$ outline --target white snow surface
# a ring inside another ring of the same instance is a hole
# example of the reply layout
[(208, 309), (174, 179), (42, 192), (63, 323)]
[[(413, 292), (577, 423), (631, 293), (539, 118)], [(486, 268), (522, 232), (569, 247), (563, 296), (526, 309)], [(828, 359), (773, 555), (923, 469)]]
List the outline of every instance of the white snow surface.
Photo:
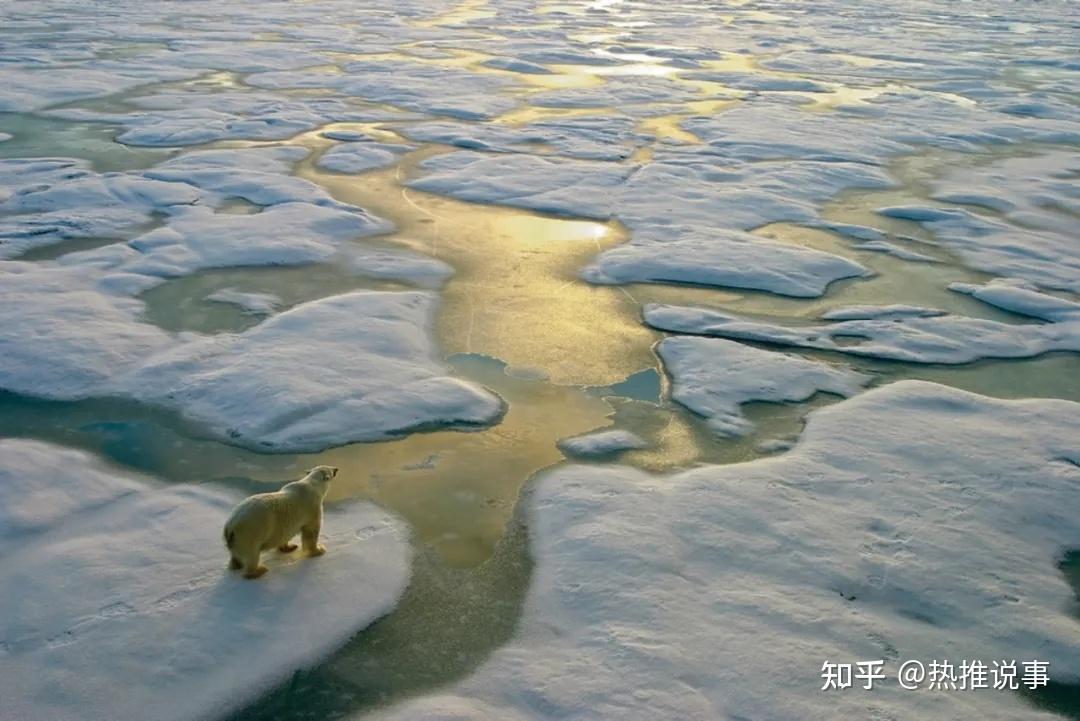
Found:
[(836, 280), (867, 275), (868, 271), (856, 262), (828, 253), (800, 246), (770, 241), (751, 234), (737, 231), (707, 231), (670, 229), (677, 238), (668, 242), (626, 244), (607, 252), (581, 271), (581, 277), (593, 283), (614, 284), (641, 282), (671, 282), (764, 290), (781, 295), (800, 297), (815, 297), (823, 295), (828, 284)]
[(485, 426), (502, 416), (503, 402), (488, 390), (449, 376), (429, 336), (438, 298), (425, 292), (358, 291), (301, 304), (241, 333), (200, 338), (148, 359), (133, 373), (115, 380), (113, 386), (124, 395), (176, 409), (183, 415), (235, 443), (279, 451), (309, 451), (354, 441), (378, 440), (434, 425)]
[(398, 162), (400, 155), (411, 150), (414, 146), (387, 143), (351, 141), (331, 148), (319, 158), (317, 165), (323, 169), (341, 173), (354, 174), (391, 165)]
[(168, 214), (196, 202), (200, 197), (199, 189), (180, 183), (167, 182), (129, 173), (96, 173), (83, 161), (65, 158), (45, 158), (23, 159), (0, 159), (0, 259), (15, 257), (29, 250), (72, 238), (115, 237), (129, 236), (143, 225), (151, 222), (155, 214)]
[(493, 117), (514, 107), (516, 101), (501, 91), (512, 83), (499, 76), (475, 73), (460, 69), (399, 60), (371, 59), (345, 63), (335, 72), (330, 73), (313, 70), (295, 70), (259, 73), (248, 76), (247, 81), (257, 87), (274, 90), (289, 89), (331, 89), (343, 95), (361, 98), (367, 101), (435, 115), (474, 120)]
[(417, 124), (403, 127), (402, 132), (408, 137), (418, 141), (442, 143), (472, 150), (510, 153), (529, 152), (530, 146), (540, 146), (557, 155), (587, 160), (619, 161), (628, 158), (636, 147), (643, 146), (649, 137), (636, 130), (636, 122), (631, 117), (615, 115), (611, 116), (590, 116), (541, 121), (522, 126), (482, 125), (446, 121)]
[(589, 433), (583, 435), (560, 439), (557, 444), (559, 449), (568, 455), (582, 458), (601, 457), (623, 451), (643, 448), (647, 446), (646, 442), (635, 433), (622, 429), (613, 429)]
[[(1049, 661), (1052, 675), (1075, 682), (1080, 664), (1080, 631), (1069, 607), (1073, 593), (1055, 564), (1064, 550), (1080, 544), (1080, 519), (1070, 512), (1080, 478), (1080, 404), (1056, 400), (997, 401), (931, 383), (904, 380), (814, 412), (797, 447), (782, 455), (739, 464), (703, 467), (659, 477), (625, 466), (567, 466), (542, 473), (527, 496), (530, 546), (537, 563), (517, 635), (466, 679), (433, 695), (373, 715), (378, 721), (424, 719), (463, 721), (585, 719), (630, 721), (789, 718), (822, 721), (840, 718), (977, 719), (1057, 718), (1032, 708), (1016, 693), (901, 690), (894, 675), (904, 660), (1019, 659)], [(821, 665), (883, 659), (888, 678), (866, 689), (822, 692)]]
[(229, 557), (220, 536), (225, 518), (239, 496), (211, 486), (161, 486), (106, 465), (87, 453), (36, 441), (0, 439), (0, 572), (0, 600), (8, 611), (0, 622), (0, 690), (4, 717), (24, 721), (196, 721), (233, 711), (301, 668), (309, 667), (371, 622), (392, 610), (407, 585), (411, 559), (408, 531), (402, 521), (373, 505), (358, 502), (327, 508), (321, 537), (328, 553), (316, 559), (267, 552), (264, 559), (271, 571), (259, 581), (248, 581), (225, 569)]
[(871, 378), (842, 365), (835, 366), (790, 354), (758, 349), (741, 343), (717, 338), (669, 337), (657, 345), (657, 352), (672, 380), (671, 396), (674, 400), (706, 419), (707, 426), (720, 435), (730, 437), (746, 435), (754, 426), (740, 411), (740, 406), (751, 401), (784, 402), (805, 401), (819, 391), (845, 396), (856, 395)]

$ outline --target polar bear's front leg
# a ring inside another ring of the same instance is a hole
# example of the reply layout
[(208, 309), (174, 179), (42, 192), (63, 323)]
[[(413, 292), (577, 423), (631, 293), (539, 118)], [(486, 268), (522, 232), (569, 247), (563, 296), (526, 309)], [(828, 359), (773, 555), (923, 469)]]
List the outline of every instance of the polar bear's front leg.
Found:
[(319, 518), (301, 529), (301, 539), (304, 552), (311, 556), (319, 556), (325, 553), (325, 548), (317, 543), (321, 529), (321, 518)]
[(259, 578), (269, 570), (266, 566), (261, 564), (260, 559), (260, 552), (256, 549), (254, 552), (247, 554), (243, 561), (244, 577), (248, 579), (255, 579)]

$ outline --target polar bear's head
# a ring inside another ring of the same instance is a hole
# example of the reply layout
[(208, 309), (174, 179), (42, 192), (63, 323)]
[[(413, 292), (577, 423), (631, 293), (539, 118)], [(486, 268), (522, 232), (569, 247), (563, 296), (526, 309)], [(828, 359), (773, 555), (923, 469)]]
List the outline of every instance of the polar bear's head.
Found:
[(328, 485), (331, 480), (337, 475), (339, 468), (326, 465), (320, 465), (311, 469), (306, 476), (306, 480), (318, 486), (324, 487)]

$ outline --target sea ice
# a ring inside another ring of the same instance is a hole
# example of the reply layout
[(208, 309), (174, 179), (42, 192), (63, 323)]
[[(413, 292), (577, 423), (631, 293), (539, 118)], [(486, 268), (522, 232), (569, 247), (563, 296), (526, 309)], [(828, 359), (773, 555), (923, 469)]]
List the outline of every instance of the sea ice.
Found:
[(317, 165), (323, 169), (342, 173), (355, 174), (391, 165), (399, 161), (401, 155), (413, 149), (413, 146), (398, 144), (371, 142), (357, 142), (353, 141), (332, 147), (319, 158)]
[[(1080, 665), (1080, 631), (1071, 610), (1072, 591), (1056, 565), (1064, 549), (1080, 545), (1080, 518), (1070, 512), (1080, 478), (1080, 404), (1057, 400), (999, 401), (925, 382), (904, 380), (812, 413), (800, 443), (785, 454), (740, 464), (703, 467), (658, 477), (630, 467), (566, 466), (542, 473), (526, 496), (530, 543), (536, 565), (518, 633), (469, 677), (434, 694), (373, 715), (378, 721), (437, 718), (458, 721), (585, 719), (630, 721), (795, 718), (817, 721), (840, 718), (1058, 718), (1033, 708), (1018, 693), (978, 691), (903, 691), (894, 676), (903, 661), (1033, 659), (1048, 661), (1051, 677), (1075, 683)], [(822, 665), (881, 659), (887, 677), (872, 688), (823, 691)], [(932, 692), (933, 703), (914, 702)]]
[(0, 689), (5, 717), (25, 721), (145, 721), (192, 721), (228, 714), (299, 669), (314, 664), (372, 621), (392, 610), (408, 581), (411, 553), (405, 524), (367, 502), (327, 507), (322, 536), (328, 552), (317, 560), (269, 552), (263, 557), (272, 572), (255, 583), (225, 569), (228, 556), (221, 537), (224, 520), (238, 496), (208, 485), (160, 486), (109, 467), (83, 452), (29, 440), (0, 440), (0, 600), (8, 611), (0, 622)]
[(610, 197), (635, 169), (611, 163), (576, 161), (519, 154), (489, 155), (471, 151), (461, 151), (426, 159), (420, 166), (429, 173), (409, 183), (411, 187), (434, 193), (440, 193), (471, 202), (493, 203), (522, 207), (543, 212), (580, 215), (602, 219), (610, 217), (614, 205)]
[(484, 426), (497, 420), (504, 411), (502, 401), (488, 390), (449, 376), (430, 339), (438, 299), (429, 293), (358, 291), (301, 304), (239, 334), (222, 334), (196, 339), (149, 358), (134, 372), (112, 381), (118, 394), (173, 408), (210, 431), (235, 443), (278, 452), (314, 451), (348, 442), (378, 440), (434, 426)]
[(668, 337), (657, 346), (657, 351), (672, 382), (671, 398), (705, 418), (710, 429), (723, 436), (740, 436), (752, 431), (753, 424), (741, 414), (740, 406), (751, 401), (785, 402), (806, 400), (819, 391), (851, 397), (870, 381), (870, 377), (843, 366), (835, 366), (794, 355), (759, 349), (737, 342), (714, 338), (686, 337)]
[(174, 336), (141, 320), (143, 304), (128, 294), (145, 288), (146, 276), (79, 264), (70, 266), (0, 261), (0, 388), (25, 395), (66, 400), (105, 396), (126, 397), (173, 408), (231, 442), (277, 451), (313, 451), (351, 441), (380, 439), (432, 426), (475, 426), (495, 422), (504, 411), (499, 397), (480, 387), (448, 376), (430, 338), (437, 297), (423, 292), (356, 292), (301, 304), (239, 334)]
[(614, 454), (623, 451), (643, 448), (647, 446), (646, 442), (637, 435), (629, 431), (620, 429), (593, 432), (587, 434), (559, 440), (557, 444), (558, 448), (569, 456), (573, 456), (585, 458), (602, 457)]
[(623, 283), (647, 281), (694, 282), (762, 290), (803, 297), (819, 296), (833, 280), (864, 275), (868, 271), (854, 261), (812, 249), (782, 244), (738, 231), (781, 220), (812, 223), (817, 219), (815, 204), (848, 187), (888, 187), (892, 182), (876, 168), (853, 163), (805, 161), (782, 163), (748, 163), (718, 167), (716, 159), (704, 154), (667, 150), (646, 166), (628, 167), (620, 164), (509, 154), (492, 156), (469, 150), (429, 158), (421, 166), (430, 173), (410, 182), (410, 186), (475, 202), (496, 203), (555, 213), (601, 218), (616, 217), (633, 231), (631, 242), (603, 253), (583, 271), (583, 278), (597, 283)]
[(629, 157), (635, 148), (644, 144), (649, 137), (636, 130), (636, 120), (619, 114), (541, 121), (522, 126), (510, 126), (490, 124), (481, 125), (446, 121), (415, 124), (402, 128), (403, 134), (417, 141), (441, 143), (465, 149), (509, 153), (528, 153), (536, 146), (542, 146), (557, 155), (586, 160), (621, 160)]
[(867, 275), (868, 271), (856, 262), (814, 249), (775, 242), (743, 232), (718, 230), (712, 231), (670, 228), (676, 239), (666, 242), (627, 244), (604, 253), (581, 271), (581, 277), (594, 284), (618, 284), (640, 282), (661, 282), (684, 283), (762, 290), (786, 296), (815, 297), (823, 295), (829, 283), (841, 279)]
[(473, 120), (490, 118), (513, 108), (518, 102), (502, 91), (511, 84), (506, 78), (492, 74), (481, 74), (455, 68), (412, 62), (373, 59), (345, 63), (334, 73), (300, 70), (259, 73), (246, 77), (249, 84), (268, 89), (309, 88), (332, 89), (344, 95), (363, 98), (367, 101), (430, 114)]
[[(920, 363), (963, 364), (986, 358), (1028, 358), (1052, 351), (1080, 351), (1080, 305), (1031, 291), (990, 289), (981, 293), (962, 284), (963, 291), (1009, 310), (1057, 321), (1049, 323), (1015, 324), (957, 315), (859, 312), (857, 317), (824, 325), (790, 326), (754, 321), (711, 309), (652, 304), (644, 308), (644, 318), (649, 325), (662, 330), (841, 352), (846, 354)], [(842, 310), (839, 318), (851, 316)]]

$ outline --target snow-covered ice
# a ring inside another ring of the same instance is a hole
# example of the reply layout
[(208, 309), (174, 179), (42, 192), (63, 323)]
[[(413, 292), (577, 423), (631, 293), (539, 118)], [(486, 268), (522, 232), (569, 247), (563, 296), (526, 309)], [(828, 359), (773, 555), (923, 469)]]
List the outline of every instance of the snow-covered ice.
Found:
[(517, 103), (501, 90), (511, 84), (505, 79), (494, 75), (475, 73), (460, 69), (398, 60), (369, 60), (346, 63), (334, 74), (313, 70), (295, 70), (259, 73), (248, 76), (247, 81), (258, 87), (272, 90), (327, 88), (347, 96), (357, 97), (373, 103), (381, 103), (434, 115), (473, 120), (493, 117), (512, 108)]
[(28, 112), (75, 100), (101, 97), (151, 83), (190, 78), (199, 74), (198, 70), (160, 65), (107, 65), (98, 61), (98, 67), (91, 67), (92, 63), (88, 63), (75, 72), (63, 67), (41, 68), (0, 67), (0, 112)]
[(251, 148), (195, 151), (177, 156), (155, 166), (144, 173), (147, 177), (172, 182), (186, 183), (227, 198), (239, 198), (263, 206), (289, 202), (301, 202), (357, 209), (334, 201), (328, 192), (312, 182), (290, 174), (294, 165), (309, 154), (308, 149), (292, 146), (272, 146)]
[(785, 296), (814, 297), (824, 294), (829, 282), (866, 275), (868, 271), (856, 262), (831, 254), (804, 247), (773, 242), (744, 232), (719, 230), (711, 232), (694, 229), (670, 228), (675, 240), (647, 244), (643, 242), (625, 245), (604, 253), (593, 263), (582, 270), (581, 277), (593, 283), (671, 282), (764, 290)]
[(557, 442), (559, 449), (570, 456), (586, 458), (607, 456), (623, 451), (643, 448), (647, 446), (646, 442), (633, 432), (622, 429), (614, 429), (589, 433), (584, 435), (561, 439)]
[(409, 183), (412, 187), (429, 192), (446, 194), (467, 201), (509, 205), (544, 212), (607, 219), (613, 213), (612, 196), (634, 169), (611, 163), (577, 161), (520, 154), (490, 155), (473, 151), (460, 151), (433, 157), (422, 162), (421, 167), (428, 173)]
[(669, 337), (657, 345), (657, 352), (672, 380), (672, 398), (704, 418), (711, 429), (722, 436), (742, 436), (752, 430), (752, 423), (741, 414), (740, 406), (751, 401), (785, 402), (806, 400), (819, 391), (848, 397), (858, 393), (871, 378), (846, 367), (830, 365), (789, 354), (758, 349), (741, 343), (717, 338)]
[(311, 666), (371, 622), (392, 610), (408, 583), (411, 554), (406, 527), (399, 519), (367, 503), (348, 503), (327, 509), (322, 536), (328, 553), (316, 559), (265, 554), (271, 573), (254, 583), (226, 570), (227, 556), (220, 529), (239, 496), (204, 484), (163, 486), (107, 466), (86, 453), (35, 441), (4, 439), (0, 443), (0, 596), (6, 612), (0, 622), (0, 690), (4, 717), (24, 721), (145, 721), (194, 721), (229, 713), (301, 668)]
[[(646, 306), (646, 324), (683, 335), (658, 344), (674, 397), (726, 435), (748, 431), (742, 402), (796, 402), (820, 391), (853, 397), (814, 414), (796, 446), (788, 428), (756, 449), (783, 456), (656, 477), (630, 468), (562, 465), (542, 475), (524, 497), (536, 570), (517, 636), (468, 677), (375, 716), (532, 721), (563, 719), (1041, 718), (1018, 694), (819, 690), (821, 662), (911, 658), (1046, 657), (1057, 680), (1077, 681), (1080, 641), (1057, 560), (1077, 544), (1078, 406), (1061, 401), (999, 402), (927, 384), (900, 382), (860, 393), (870, 380), (842, 363), (846, 355), (948, 365), (1080, 349), (1076, 80), (1075, 25), (1068, 2), (955, 4), (916, 0), (863, 3), (734, 3), (703, 9), (684, 3), (411, 0), (290, 3), (49, 3), (5, 4), (0, 74), (0, 340), (0, 389), (39, 399), (124, 399), (166, 408), (206, 435), (257, 451), (306, 451), (433, 428), (494, 423), (505, 408), (492, 392), (454, 376), (440, 355), (433, 321), (456, 258), (426, 256), (382, 238), (393, 226), (295, 173), (312, 167), (350, 174), (394, 165), (415, 148), (401, 183), (463, 200), (617, 223), (628, 241), (576, 266), (594, 284), (662, 283), (746, 289), (819, 302), (742, 295), (738, 309)], [(0, 706), (21, 718), (145, 718), (150, 708), (193, 719), (227, 713), (298, 666), (312, 663), (395, 602), (409, 559), (398, 523), (366, 505), (332, 510), (330, 520), (347, 521), (326, 559), (277, 567), (264, 583), (231, 585), (217, 536), (232, 495), (211, 487), (166, 487), (107, 468), (82, 453), (23, 441), (0, 441), (0, 537), (0, 598), (11, 612), (0, 626)], [(141, 294), (168, 283), (260, 315), (241, 333), (172, 333), (152, 324), (155, 298)], [(272, 284), (279, 273), (252, 270), (270, 284), (206, 285), (217, 269), (297, 265), (381, 288), (307, 301)], [(888, 275), (899, 268), (963, 293), (970, 317), (944, 312)], [(561, 441), (568, 456), (640, 445), (615, 428)], [(767, 238), (772, 222), (828, 231), (827, 249)], [(310, 620), (313, 635), (269, 637), (258, 621), (284, 614)], [(187, 620), (225, 600), (252, 613), (214, 615), (202, 630)], [(640, 293), (682, 304), (711, 290), (647, 288)], [(251, 634), (256, 662), (228, 664), (238, 634)], [(337, 123), (374, 123), (406, 140), (392, 144)], [(812, 349), (815, 360), (735, 341)], [(541, 383), (546, 371), (526, 363), (511, 375)], [(312, 134), (341, 143), (312, 159)], [(903, 236), (905, 220), (923, 225), (918, 244)], [(509, 303), (499, 308), (517, 328), (530, 328)], [(371, 559), (363, 549), (384, 540), (392, 551)], [(592, 289), (632, 305), (637, 294)], [(312, 597), (293, 578), (317, 580)], [(1020, 375), (1045, 366), (1009, 364)], [(373, 518), (386, 533), (366, 538)], [(988, 362), (962, 372), (996, 372)]]
[(12, 258), (33, 249), (73, 238), (120, 237), (131, 234), (160, 214), (167, 214), (197, 201), (200, 196), (198, 189), (181, 183), (165, 182), (130, 173), (97, 173), (89, 169), (89, 164), (78, 160), (62, 158), (15, 159), (0, 159), (0, 258)]
[(237, 335), (223, 334), (186, 343), (146, 360), (137, 370), (114, 381), (113, 387), (125, 395), (172, 408), (209, 430), (236, 443), (278, 451), (311, 451), (349, 442), (382, 439), (434, 426), (481, 426), (497, 421), (503, 411), (502, 400), (486, 389), (449, 376), (429, 336), (438, 299), (428, 293), (359, 291), (299, 305)]
[(630, 243), (602, 253), (581, 275), (595, 283), (686, 282), (754, 289), (807, 298), (821, 295), (830, 281), (865, 275), (868, 271), (853, 260), (812, 249), (777, 243), (741, 231), (775, 221), (816, 221), (815, 204), (848, 187), (888, 187), (892, 182), (875, 168), (850, 163), (813, 161), (778, 164), (761, 163), (719, 167), (706, 155), (669, 151), (648, 165), (633, 168), (620, 164), (514, 154), (490, 155), (468, 150), (433, 157), (420, 164), (429, 173), (409, 183), (413, 187), (474, 202), (498, 203), (545, 212), (622, 220), (633, 232)]
[(878, 210), (884, 216), (914, 220), (924, 224), (943, 245), (957, 253), (968, 266), (999, 275), (1027, 280), (1045, 288), (1080, 292), (1080, 252), (1075, 241), (1080, 195), (1076, 178), (1080, 170), (1080, 154), (1060, 152), (1036, 157), (1008, 157), (987, 167), (956, 169), (934, 184), (933, 197), (939, 201), (989, 209), (996, 212), (996, 218), (963, 207), (939, 208), (916, 206), (885, 207)]
[(343, 173), (354, 174), (391, 165), (399, 161), (400, 155), (412, 149), (412, 146), (398, 144), (371, 142), (358, 142), (354, 141), (341, 144), (330, 149), (319, 158), (317, 165), (326, 170)]
[(390, 229), (389, 223), (357, 210), (348, 210), (299, 202), (282, 202), (252, 214), (215, 213), (211, 207), (196, 206), (177, 213), (164, 225), (130, 241), (123, 252), (130, 256), (121, 262), (124, 270), (149, 275), (176, 276), (190, 274), (200, 269), (266, 265), (302, 265), (325, 261), (350, 249), (350, 240)]
[(1018, 324), (950, 314), (902, 313), (898, 315), (888, 309), (840, 309), (830, 317), (838, 321), (825, 325), (784, 325), (751, 320), (712, 309), (653, 304), (643, 309), (647, 324), (662, 330), (840, 352), (846, 354), (920, 363), (963, 364), (986, 358), (1027, 358), (1053, 351), (1080, 351), (1080, 304), (1011, 286), (998, 290), (995, 285), (982, 292), (967, 284), (958, 288), (987, 302), (1011, 311), (1055, 322)]
[[(813, 413), (798, 445), (784, 455), (728, 466), (707, 466), (660, 478), (626, 466), (568, 466), (545, 472), (527, 496), (530, 546), (538, 562), (516, 636), (469, 677), (446, 689), (373, 716), (377, 719), (531, 720), (562, 718), (637, 720), (781, 718), (1030, 719), (1057, 718), (1032, 708), (1016, 693), (938, 691), (930, 704), (917, 702), (931, 691), (903, 691), (894, 679), (900, 662), (910, 659), (1040, 659), (1061, 679), (1075, 681), (1080, 664), (1080, 631), (1070, 610), (1071, 590), (1056, 565), (1063, 550), (1080, 544), (1080, 519), (1070, 512), (1080, 478), (1080, 404), (1056, 400), (999, 401), (924, 382), (904, 380)], [(866, 689), (822, 692), (822, 663), (847, 663), (882, 658), (890, 678)]]
[(122, 396), (169, 407), (230, 442), (276, 451), (301, 450), (312, 451), (351, 441), (381, 439), (424, 427), (485, 425), (498, 419), (503, 411), (501, 399), (483, 388), (451, 377), (438, 357), (430, 335), (438, 300), (428, 293), (361, 291), (302, 304), (241, 333), (212, 336), (172, 335), (141, 320), (142, 302), (109, 289), (111, 281), (125, 290), (128, 278), (137, 283), (146, 276), (120, 273), (108, 275), (80, 266), (65, 267), (8, 261), (0, 266), (0, 388), (28, 395), (66, 400), (100, 396)]
[(636, 123), (631, 117), (616, 115), (612, 116), (589, 116), (536, 122), (523, 126), (483, 125), (446, 121), (416, 124), (401, 128), (404, 135), (418, 141), (441, 143), (472, 150), (510, 153), (529, 152), (531, 146), (548, 147), (553, 154), (586, 160), (616, 161), (628, 158), (635, 148), (645, 144), (648, 137), (636, 130)]

